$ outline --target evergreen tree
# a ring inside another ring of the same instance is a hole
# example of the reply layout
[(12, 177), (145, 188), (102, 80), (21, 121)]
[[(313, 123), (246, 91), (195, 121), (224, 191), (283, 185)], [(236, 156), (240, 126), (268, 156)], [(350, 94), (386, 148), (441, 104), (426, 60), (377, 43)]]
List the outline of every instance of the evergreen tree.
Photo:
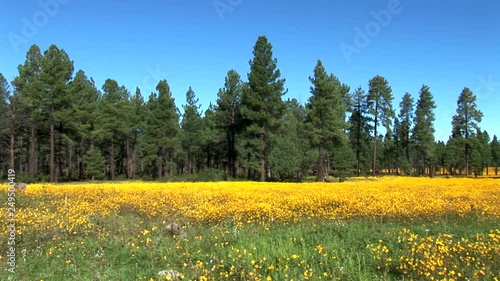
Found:
[[(29, 129), (28, 148), (28, 169), (29, 177), (33, 180), (37, 172), (36, 167), (36, 160), (37, 156), (35, 153), (36, 131), (45, 129), (45, 111), (41, 110), (43, 98), (43, 88), (40, 77), (43, 56), (40, 49), (37, 45), (32, 45), (27, 52), (24, 64), (18, 66), (18, 71), (19, 75), (11, 82), (14, 87), (14, 96), (11, 102), (11, 110), (13, 119), (17, 124), (12, 123), (12, 127), (10, 131), (10, 166), (14, 168), (14, 163), (15, 135), (20, 136), (25, 129)], [(19, 155), (23, 153), (18, 153), (17, 161), (21, 162), (24, 160)], [(22, 173), (22, 168), (18, 170)]]
[(224, 88), (220, 89), (218, 93), (216, 113), (216, 119), (218, 127), (225, 133), (225, 139), (227, 152), (226, 154), (229, 172), (232, 178), (237, 178), (237, 172), (236, 163), (237, 159), (236, 138), (241, 122), (241, 117), (240, 113), (242, 92), (242, 82), (239, 74), (234, 70), (230, 70), (227, 74), (225, 81)]
[(74, 96), (73, 110), (74, 122), (76, 132), (75, 136), (77, 159), (78, 179), (84, 179), (84, 156), (88, 150), (92, 143), (92, 133), (95, 128), (96, 120), (96, 116), (98, 109), (97, 105), (100, 101), (100, 93), (96, 87), (94, 81), (86, 76), (85, 71), (79, 70), (69, 85), (70, 91)]
[(398, 169), (400, 165), (405, 172), (406, 176), (410, 173), (411, 169), (410, 148), (410, 143), (411, 139), (410, 136), (411, 128), (414, 117), (414, 100), (409, 93), (405, 93), (399, 105), (400, 110), (398, 116), (398, 125), (394, 127), (396, 127), (397, 135), (395, 136), (397, 139), (398, 153), (401, 157), (400, 161), (398, 161)]
[[(39, 104), (38, 110), (42, 112), (44, 120), (48, 121), (49, 129), (49, 141), (50, 147), (49, 168), (50, 182), (57, 182), (58, 175), (63, 169), (63, 162), (61, 152), (63, 144), (63, 140), (67, 138), (66, 132), (73, 124), (73, 108), (74, 97), (69, 90), (68, 84), (73, 74), (73, 64), (66, 52), (53, 44), (44, 53), (41, 63), (40, 79), (43, 91)], [(56, 138), (57, 133), (57, 152), (55, 146)]]
[(304, 170), (304, 166), (309, 166), (311, 165), (304, 162), (312, 159), (310, 158), (307, 152), (309, 149), (309, 145), (303, 141), (306, 139), (302, 137), (303, 128), (304, 108), (298, 103), (296, 99), (286, 101), (287, 108), (283, 118), (282, 126), (276, 135), (273, 136), (272, 146), (269, 156), (269, 162), (273, 176), (274, 177), (282, 181), (291, 180), (300, 180)]
[(430, 174), (428, 175), (433, 176), (434, 167), (433, 166), (435, 145), (434, 134), (435, 130), (433, 125), (435, 120), (434, 110), (436, 107), (431, 93), (428, 86), (423, 85), (420, 90), (416, 108), (412, 133), (413, 148), (415, 153), (414, 157), (414, 166), (417, 170), (418, 175), (425, 174), (425, 168), (429, 167)]
[(366, 94), (359, 86), (352, 95), (352, 104), (351, 115), (349, 119), (349, 124), (348, 133), (350, 145), (355, 155), (355, 172), (358, 176), (362, 173), (368, 173), (370, 168), (370, 133), (371, 129), (370, 120), (368, 116), (368, 109), (366, 101)]
[(199, 151), (201, 142), (201, 137), (202, 122), (200, 110), (200, 106), (198, 104), (198, 100), (195, 95), (195, 93), (190, 86), (186, 94), (186, 103), (183, 107), (184, 111), (182, 118), (181, 124), (182, 134), (182, 146), (185, 151), (186, 155), (187, 172), (191, 174), (194, 173), (197, 167), (195, 167), (195, 158)]
[(9, 103), (11, 95), (10, 88), (9, 84), (1, 72), (0, 75), (0, 120), (4, 121), (0, 123), (0, 173), (6, 174), (8, 166), (5, 160), (9, 158), (8, 157), (10, 125), (10, 116), (11, 116)]
[(498, 175), (498, 168), (500, 165), (500, 146), (496, 135), (494, 135), (492, 140), (490, 144), (491, 158), (492, 165), (495, 167), (495, 175)]
[(88, 151), (87, 151), (85, 159), (85, 168), (87, 176), (91, 178), (92, 182), (93, 181), (97, 178), (98, 179), (103, 179), (104, 177), (104, 173), (106, 162), (106, 161), (101, 152), (98, 148), (96, 148), (92, 145)]
[(375, 176), (377, 172), (377, 150), (378, 146), (377, 142), (378, 128), (380, 121), (387, 131), (391, 131), (392, 119), (395, 115), (392, 105), (393, 96), (392, 95), (392, 90), (387, 81), (384, 77), (377, 75), (369, 81), (369, 91), (367, 97), (367, 103), (370, 115), (373, 117), (373, 136), (374, 142), (372, 172), (373, 176)]
[(141, 149), (144, 161), (146, 161), (149, 169), (149, 174), (153, 177), (152, 168), (156, 168), (156, 176), (161, 179), (165, 174), (169, 174), (173, 171), (172, 167), (178, 152), (178, 147), (180, 142), (179, 137), (179, 114), (169, 86), (166, 80), (161, 80), (156, 87), (157, 93), (152, 93), (147, 103), (147, 111), (145, 119), (146, 122), (144, 130), (144, 135), (141, 139)]
[(464, 88), (461, 93), (457, 101), (457, 107), (456, 114), (453, 118), (452, 123), (453, 130), (455, 137), (460, 137), (464, 150), (463, 156), (465, 161), (465, 174), (469, 176), (469, 167), (471, 143), (470, 144), (469, 136), (476, 134), (480, 131), (478, 124), (482, 121), (483, 113), (477, 108), (476, 101), (476, 97), (469, 88)]
[(344, 118), (345, 114), (345, 109), (344, 96), (349, 92), (349, 88), (345, 85), (341, 84), (337, 77), (332, 74), (328, 75), (320, 59), (317, 64), (314, 70), (314, 77), (309, 78), (312, 84), (310, 90), (312, 95), (307, 105), (308, 112), (307, 121), (310, 132), (311, 144), (318, 151), (317, 168), (317, 181), (323, 181), (327, 178), (328, 174), (326, 170), (328, 166), (329, 156), (328, 149), (334, 150), (339, 147), (342, 147), (347, 140), (345, 136), (345, 131), (347, 128), (347, 124)]
[(272, 46), (265, 36), (260, 36), (255, 44), (253, 52), (254, 57), (250, 62), (250, 71), (248, 74), (248, 85), (243, 92), (241, 112), (245, 127), (246, 146), (249, 154), (253, 160), (249, 161), (249, 166), (255, 170), (260, 169), (260, 180), (264, 182), (269, 171), (268, 155), (270, 151), (271, 137), (276, 131), (280, 127), (280, 123), (285, 107), (282, 97), (286, 92), (284, 88), (285, 79), (280, 79), (281, 74), (277, 66), (277, 60), (273, 58)]
[(102, 87), (103, 93), (102, 99), (100, 104), (99, 115), (97, 116), (96, 127), (94, 134), (95, 138), (104, 143), (107, 147), (109, 174), (111, 180), (115, 180), (116, 171), (117, 171), (118, 150), (119, 144), (124, 142), (129, 131), (129, 124), (128, 117), (130, 110), (128, 103), (130, 94), (124, 86), (120, 86), (116, 80), (111, 79), (107, 79)]
[(136, 92), (130, 99), (132, 111), (129, 128), (131, 128), (130, 137), (130, 144), (131, 152), (126, 154), (130, 155), (128, 161), (128, 178), (135, 178), (138, 159), (139, 147), (141, 137), (144, 135), (146, 114), (147, 109), (143, 98), (140, 89), (136, 87)]

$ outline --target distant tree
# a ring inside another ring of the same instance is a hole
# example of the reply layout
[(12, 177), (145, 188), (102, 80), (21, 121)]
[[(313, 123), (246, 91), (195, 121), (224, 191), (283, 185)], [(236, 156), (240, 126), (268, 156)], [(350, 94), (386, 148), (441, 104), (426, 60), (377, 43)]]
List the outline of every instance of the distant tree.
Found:
[(328, 167), (328, 163), (329, 157), (328, 148), (334, 150), (339, 147), (342, 147), (347, 140), (345, 136), (345, 131), (347, 128), (347, 124), (344, 118), (346, 110), (344, 97), (349, 91), (349, 87), (343, 84), (332, 74), (328, 74), (320, 59), (318, 60), (314, 71), (314, 76), (309, 78), (312, 85), (310, 89), (312, 95), (309, 100), (306, 106), (308, 110), (307, 121), (312, 147), (318, 151), (317, 168), (317, 181), (324, 181), (328, 174), (325, 168)]
[(237, 175), (237, 170), (236, 163), (238, 154), (236, 147), (236, 137), (241, 125), (241, 115), (240, 111), (241, 107), (242, 89), (242, 82), (239, 74), (234, 70), (230, 70), (227, 74), (225, 81), (224, 88), (219, 90), (217, 99), (216, 118), (217, 125), (225, 134), (225, 139), (227, 150), (226, 156), (231, 177), (236, 179)]
[(202, 154), (204, 159), (205, 164), (200, 165), (210, 169), (214, 168), (214, 166), (218, 166), (220, 157), (219, 157), (222, 153), (221, 145), (223, 142), (223, 135), (220, 129), (217, 124), (216, 106), (210, 103), (202, 118), (201, 122), (200, 139), (200, 154)]
[(129, 142), (126, 147), (131, 149), (131, 151), (127, 153), (128, 157), (128, 161), (127, 168), (128, 166), (127, 175), (128, 178), (135, 178), (138, 159), (138, 155), (140, 140), (144, 134), (145, 127), (146, 123), (146, 111), (147, 109), (143, 98), (140, 89), (136, 88), (135, 94), (130, 98), (131, 114), (129, 118), (130, 137), (128, 138)]
[(491, 157), (492, 165), (494, 165), (495, 169), (495, 175), (498, 175), (498, 168), (500, 165), (500, 146), (496, 135), (494, 135), (492, 140), (490, 144)]
[(92, 145), (91, 146), (90, 148), (87, 152), (85, 158), (85, 167), (86, 173), (91, 179), (93, 182), (96, 178), (99, 179), (103, 179), (104, 177), (104, 173), (106, 162), (106, 161), (100, 150)]
[(369, 91), (367, 97), (367, 103), (369, 110), (369, 112), (373, 119), (373, 137), (374, 143), (373, 156), (372, 173), (375, 176), (377, 172), (377, 144), (378, 128), (380, 121), (387, 131), (391, 131), (392, 119), (396, 116), (392, 106), (393, 97), (392, 94), (392, 90), (387, 81), (384, 77), (377, 75), (369, 81)]
[(144, 135), (141, 139), (141, 149), (144, 161), (146, 161), (149, 167), (156, 168), (156, 174), (158, 178), (162, 178), (165, 174), (172, 171), (173, 160), (178, 152), (178, 148), (180, 144), (179, 136), (180, 132), (179, 125), (179, 114), (169, 86), (166, 80), (161, 80), (156, 87), (157, 93), (152, 93), (146, 105), (148, 109), (146, 113), (144, 128)]
[(0, 120), (4, 120), (0, 124), (0, 171), (2, 174), (6, 174), (8, 165), (5, 160), (8, 159), (9, 142), (10, 130), (10, 125), (11, 109), (9, 105), (10, 101), (11, 93), (9, 84), (1, 72), (0, 74)]
[(479, 162), (477, 166), (476, 164), (476, 175), (478, 171), (482, 176), (484, 170), (486, 169), (486, 175), (489, 175), (489, 166), (491, 163), (491, 151), (489, 146), (490, 140), (489, 134), (486, 130), (482, 131), (484, 132), (478, 131), (477, 136), (477, 143), (475, 147), (475, 148), (479, 155)]
[(253, 52), (254, 57), (250, 62), (250, 71), (248, 74), (248, 85), (243, 92), (241, 112), (245, 128), (246, 145), (250, 158), (257, 161), (248, 161), (249, 167), (260, 169), (260, 180), (264, 182), (269, 171), (268, 157), (270, 152), (272, 135), (279, 129), (281, 120), (285, 107), (282, 97), (286, 92), (284, 88), (285, 79), (280, 79), (281, 74), (277, 66), (277, 60), (273, 57), (272, 46), (265, 36), (260, 36), (255, 44)]
[(346, 141), (343, 141), (337, 148), (334, 154), (333, 168), (333, 172), (334, 176), (338, 177), (340, 182), (345, 181), (347, 177), (352, 175), (354, 171), (353, 167), (354, 167), (355, 160), (353, 151)]
[(452, 125), (455, 138), (459, 137), (463, 140), (462, 144), (464, 148), (464, 152), (463, 156), (465, 160), (465, 174), (469, 176), (469, 167), (471, 143), (470, 144), (469, 136), (475, 134), (480, 131), (478, 124), (482, 121), (483, 113), (477, 108), (476, 101), (476, 97), (469, 88), (464, 88), (461, 93), (457, 101), (457, 106), (456, 115), (453, 116)]
[(286, 101), (287, 108), (283, 118), (282, 125), (277, 134), (273, 135), (271, 150), (269, 156), (269, 163), (273, 177), (282, 181), (291, 180), (300, 180), (304, 171), (304, 167), (310, 166), (311, 162), (307, 163), (311, 158), (308, 152), (309, 148), (307, 141), (303, 136), (303, 132), (304, 110), (303, 106), (298, 103), (296, 99)]
[[(41, 110), (43, 98), (43, 86), (40, 79), (40, 75), (42, 68), (42, 62), (43, 56), (40, 48), (36, 45), (32, 45), (27, 52), (24, 64), (18, 66), (18, 71), (19, 75), (12, 81), (15, 96), (11, 99), (11, 107), (12, 117), (16, 117), (12, 121), (20, 122), (11, 128), (10, 149), (11, 158), (10, 163), (12, 168), (14, 163), (15, 135), (19, 136), (24, 129), (28, 128), (29, 132), (28, 145), (28, 171), (29, 177), (33, 180), (37, 172), (36, 167), (36, 162), (37, 158), (35, 146), (37, 130), (41, 130), (45, 129), (46, 120), (45, 111)], [(18, 153), (17, 161), (22, 162), (20, 158)], [(22, 173), (22, 168), (18, 170)]]
[(411, 161), (410, 157), (411, 141), (411, 135), (410, 135), (414, 117), (414, 100), (409, 93), (405, 93), (399, 105), (400, 110), (398, 116), (398, 120), (399, 122), (397, 126), (395, 125), (397, 133), (395, 136), (399, 142), (397, 142), (398, 148), (398, 154), (402, 156), (398, 164), (402, 167), (406, 175), (410, 174), (411, 170)]
[(434, 100), (429, 88), (427, 85), (423, 85), (420, 90), (419, 94), (419, 98), (417, 102), (414, 120), (414, 126), (412, 132), (412, 136), (414, 155), (414, 166), (417, 170), (418, 175), (424, 174), (427, 166), (429, 169), (429, 174), (432, 178), (434, 169), (433, 164), (435, 147), (434, 146), (435, 142), (434, 135), (435, 130), (434, 125), (435, 118), (434, 109), (436, 108)]
[(195, 157), (200, 149), (201, 137), (202, 122), (200, 110), (200, 106), (194, 92), (190, 86), (186, 94), (186, 103), (183, 107), (184, 111), (181, 123), (182, 145), (186, 154), (187, 170), (188, 173), (194, 173), (196, 169), (195, 165)]
[(370, 124), (370, 119), (368, 115), (368, 109), (366, 101), (366, 94), (359, 86), (352, 95), (352, 102), (351, 115), (349, 119), (349, 123), (348, 134), (350, 145), (355, 155), (355, 172), (358, 176), (362, 173), (368, 173), (370, 168), (370, 132), (372, 128)]
[(92, 133), (95, 128), (97, 111), (98, 111), (98, 104), (100, 101), (100, 93), (96, 87), (94, 81), (86, 76), (85, 72), (79, 69), (69, 86), (69, 90), (74, 96), (73, 110), (74, 122), (76, 133), (73, 140), (76, 142), (77, 166), (79, 179), (84, 179), (84, 156), (92, 144)]
[(436, 166), (436, 170), (440, 169), (439, 170), (441, 175), (447, 174), (446, 173), (446, 144), (442, 141), (437, 141), (435, 145), (435, 152)]
[(39, 101), (39, 111), (43, 112), (43, 116), (49, 125), (49, 141), (50, 147), (49, 168), (50, 182), (57, 182), (58, 174), (62, 172), (63, 162), (61, 153), (56, 153), (55, 141), (57, 133), (58, 141), (57, 151), (61, 152), (64, 139), (67, 139), (66, 130), (73, 126), (74, 118), (72, 117), (74, 96), (69, 90), (68, 84), (72, 76), (74, 68), (73, 64), (66, 52), (52, 44), (44, 53), (41, 63), (40, 80), (43, 91)]
[(128, 91), (124, 86), (120, 86), (116, 80), (111, 79), (107, 79), (102, 87), (103, 93), (98, 116), (96, 117), (97, 121), (96, 130), (94, 130), (94, 137), (105, 144), (107, 147), (109, 174), (111, 180), (115, 180), (117, 168), (116, 164), (118, 159), (117, 148), (125, 139), (127, 134), (130, 130), (128, 116), (130, 115), (129, 98), (130, 95)]

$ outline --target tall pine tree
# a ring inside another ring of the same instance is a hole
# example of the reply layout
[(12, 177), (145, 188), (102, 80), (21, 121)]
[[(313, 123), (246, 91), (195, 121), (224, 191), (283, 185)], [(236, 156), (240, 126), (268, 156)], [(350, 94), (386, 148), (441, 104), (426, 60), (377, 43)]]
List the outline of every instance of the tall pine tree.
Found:
[(465, 87), (462, 91), (457, 101), (456, 115), (453, 116), (452, 125), (455, 137), (461, 140), (462, 147), (464, 148), (464, 152), (463, 156), (465, 163), (465, 174), (469, 176), (469, 167), (471, 143), (469, 137), (472, 135), (477, 134), (480, 130), (478, 124), (482, 121), (483, 113), (477, 108), (476, 97), (469, 88)]
[(277, 60), (273, 57), (272, 46), (265, 36), (260, 36), (255, 44), (253, 52), (254, 57), (250, 62), (250, 71), (248, 74), (248, 85), (243, 92), (241, 112), (245, 127), (246, 144), (250, 158), (255, 161), (250, 161), (250, 166), (256, 170), (260, 170), (260, 180), (264, 182), (269, 171), (268, 157), (271, 147), (271, 135), (275, 133), (279, 129), (282, 116), (286, 107), (281, 97), (286, 93), (284, 87), (285, 79), (280, 79), (281, 74), (277, 66)]
[(311, 144), (318, 152), (317, 167), (317, 180), (322, 181), (328, 178), (327, 169), (329, 165), (329, 156), (333, 156), (331, 152), (340, 148), (344, 149), (347, 139), (345, 133), (347, 126), (346, 120), (344, 118), (346, 110), (344, 97), (349, 91), (349, 87), (343, 84), (332, 74), (328, 74), (320, 59), (318, 60), (314, 72), (314, 76), (309, 78), (312, 85), (310, 89), (312, 95), (309, 100), (306, 106), (308, 110), (307, 121), (310, 132)]
[(391, 131), (392, 119), (396, 116), (392, 106), (393, 97), (392, 94), (392, 90), (388, 82), (384, 77), (377, 75), (369, 81), (369, 91), (367, 97), (367, 102), (370, 113), (373, 119), (373, 138), (374, 142), (373, 151), (372, 175), (375, 176), (377, 173), (377, 162), (378, 157), (377, 153), (378, 143), (378, 127), (381, 122), (387, 131)]
[(436, 108), (433, 97), (428, 86), (424, 85), (420, 88), (419, 97), (417, 102), (414, 120), (414, 126), (412, 132), (412, 137), (414, 152), (414, 167), (416, 168), (419, 175), (424, 174), (427, 166), (429, 169), (429, 175), (434, 176), (434, 169), (433, 165), (435, 145), (434, 134), (435, 131), (434, 126), (435, 117), (434, 110)]

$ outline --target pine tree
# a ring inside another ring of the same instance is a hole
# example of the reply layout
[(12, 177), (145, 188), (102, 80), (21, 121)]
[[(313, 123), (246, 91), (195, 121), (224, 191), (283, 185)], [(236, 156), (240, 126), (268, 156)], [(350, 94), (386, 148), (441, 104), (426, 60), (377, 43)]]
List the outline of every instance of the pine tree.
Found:
[(260, 36), (255, 44), (253, 52), (254, 57), (250, 62), (250, 71), (248, 74), (248, 85), (243, 92), (241, 113), (245, 127), (246, 146), (252, 159), (257, 161), (250, 161), (250, 166), (256, 170), (260, 169), (260, 180), (265, 181), (269, 166), (268, 159), (271, 141), (271, 137), (280, 126), (280, 121), (285, 109), (285, 105), (281, 98), (286, 92), (284, 88), (285, 79), (280, 79), (281, 75), (277, 65), (277, 60), (273, 58), (272, 46), (265, 36)]
[(469, 136), (476, 134), (480, 131), (478, 124), (482, 121), (483, 113), (477, 108), (476, 101), (476, 97), (469, 88), (464, 88), (461, 93), (457, 101), (457, 107), (456, 114), (453, 118), (452, 123), (453, 130), (455, 137), (462, 139), (462, 144), (464, 148), (464, 152), (463, 156), (465, 161), (465, 174), (469, 176), (469, 167), (471, 143), (470, 144)]
[(188, 173), (193, 174), (197, 168), (195, 165), (195, 158), (198, 154), (200, 148), (201, 140), (200, 135), (201, 137), (202, 122), (200, 110), (200, 106), (198, 104), (199, 99), (195, 97), (195, 93), (190, 86), (186, 94), (186, 103), (183, 107), (184, 111), (182, 118), (181, 124), (182, 134), (182, 144), (186, 154), (187, 170)]
[(411, 139), (410, 137), (411, 129), (414, 117), (414, 100), (409, 93), (405, 93), (399, 105), (400, 111), (398, 115), (398, 119), (399, 123), (397, 126), (395, 125), (397, 132), (396, 138), (398, 139), (398, 150), (400, 153), (402, 160), (397, 162), (401, 163), (397, 166), (401, 166), (407, 175), (410, 173), (411, 169), (410, 149), (411, 149), (410, 143)]
[(348, 135), (350, 144), (355, 156), (355, 172), (359, 177), (361, 173), (368, 173), (370, 166), (370, 132), (372, 128), (370, 124), (370, 119), (368, 115), (368, 109), (366, 101), (366, 94), (359, 86), (352, 95), (352, 105), (351, 114), (349, 121)]
[[(13, 169), (14, 163), (15, 135), (22, 135), (21, 132), (27, 128), (29, 129), (28, 150), (28, 169), (29, 177), (33, 180), (36, 173), (36, 159), (35, 148), (36, 134), (37, 130), (41, 130), (45, 129), (45, 121), (44, 110), (38, 110), (42, 108), (43, 92), (43, 86), (40, 79), (40, 75), (42, 67), (42, 62), (43, 56), (40, 49), (37, 45), (32, 45), (27, 52), (24, 64), (18, 66), (18, 71), (19, 75), (11, 82), (14, 87), (14, 95), (11, 102), (11, 109), (13, 120), (19, 122), (11, 128), (10, 145), (10, 152), (11, 156), (10, 165)], [(23, 160), (17, 157), (20, 162)]]
[(236, 137), (241, 128), (241, 115), (240, 111), (241, 107), (242, 89), (242, 82), (239, 74), (234, 70), (230, 70), (227, 74), (225, 81), (224, 88), (220, 89), (218, 93), (216, 113), (216, 119), (219, 128), (224, 131), (225, 135), (227, 151), (226, 155), (231, 178), (237, 178), (236, 160), (237, 161)]
[(369, 81), (369, 91), (367, 97), (367, 103), (369, 110), (369, 112), (373, 118), (373, 138), (374, 142), (372, 171), (372, 175), (375, 176), (377, 172), (377, 157), (378, 159), (377, 150), (378, 146), (377, 141), (379, 123), (381, 122), (388, 132), (392, 124), (392, 119), (395, 115), (392, 105), (393, 96), (392, 95), (392, 90), (387, 81), (384, 77), (377, 75)]
[(77, 145), (76, 149), (77, 153), (77, 159), (78, 179), (84, 179), (84, 156), (92, 144), (92, 133), (95, 128), (97, 111), (98, 109), (97, 105), (100, 101), (100, 94), (93, 80), (88, 78), (83, 70), (79, 70), (69, 85), (70, 91), (75, 97), (73, 107), (74, 111), (73, 114), (75, 122), (76, 134), (74, 139)]
[(337, 77), (332, 74), (328, 75), (320, 59), (318, 60), (314, 72), (314, 77), (308, 78), (312, 84), (310, 90), (312, 95), (309, 100), (306, 106), (308, 110), (307, 121), (312, 146), (318, 151), (317, 168), (317, 181), (323, 181), (327, 178), (328, 174), (326, 170), (328, 166), (329, 156), (333, 156), (328, 150), (332, 151), (339, 147), (342, 147), (347, 140), (344, 132), (347, 128), (347, 124), (344, 118), (346, 110), (344, 96), (349, 92), (349, 88), (345, 85), (341, 84)]
[(99, 179), (103, 179), (104, 177), (104, 173), (106, 162), (106, 161), (102, 154), (100, 150), (91, 145), (90, 149), (87, 152), (85, 158), (85, 167), (86, 173), (91, 179), (93, 182), (96, 178)]
[(431, 93), (428, 86), (423, 85), (419, 93), (419, 99), (417, 103), (414, 120), (414, 126), (412, 132), (412, 136), (414, 155), (414, 167), (416, 168), (419, 175), (425, 173), (425, 168), (429, 166), (429, 175), (433, 176), (434, 166), (433, 168), (434, 152), (435, 148), (434, 147), (435, 142), (434, 137), (434, 131), (435, 133), (434, 125), (435, 117), (434, 110), (436, 107)]
[(109, 171), (110, 180), (115, 180), (117, 168), (118, 149), (120, 144), (126, 139), (126, 135), (129, 131), (129, 123), (127, 119), (127, 113), (131, 111), (128, 106), (128, 102), (130, 94), (124, 86), (120, 86), (116, 80), (111, 79), (107, 79), (102, 87), (103, 94), (96, 123), (97, 123), (94, 133), (95, 138), (106, 144), (108, 157)]
[(495, 175), (498, 175), (498, 168), (500, 165), (500, 146), (496, 135), (494, 135), (492, 140), (490, 144), (491, 158), (492, 165), (494, 165), (495, 169)]
[(11, 95), (10, 88), (9, 84), (1, 72), (0, 75), (0, 120), (4, 121), (0, 123), (0, 173), (6, 174), (8, 165), (5, 160), (8, 159), (8, 154), (10, 126), (10, 117), (11, 115), (9, 103)]
[[(39, 111), (43, 112), (43, 118), (48, 122), (49, 128), (49, 139), (50, 149), (49, 168), (50, 182), (55, 182), (58, 178), (58, 174), (62, 172), (63, 166), (63, 162), (60, 151), (62, 151), (63, 141), (66, 137), (65, 131), (73, 125), (74, 118), (71, 113), (73, 112), (73, 96), (69, 90), (68, 84), (73, 74), (73, 64), (66, 52), (52, 44), (44, 53), (41, 63), (40, 80), (43, 90), (41, 98), (39, 101)], [(57, 152), (55, 146), (56, 138), (57, 133)]]
[(144, 136), (141, 138), (140, 145), (144, 161), (146, 161), (149, 169), (149, 175), (153, 175), (152, 169), (156, 168), (156, 177), (161, 178), (166, 174), (170, 174), (173, 170), (174, 160), (177, 155), (180, 141), (179, 138), (180, 131), (179, 126), (179, 114), (169, 86), (166, 80), (161, 80), (156, 87), (157, 93), (152, 93), (149, 97), (147, 104), (147, 110), (145, 120)]

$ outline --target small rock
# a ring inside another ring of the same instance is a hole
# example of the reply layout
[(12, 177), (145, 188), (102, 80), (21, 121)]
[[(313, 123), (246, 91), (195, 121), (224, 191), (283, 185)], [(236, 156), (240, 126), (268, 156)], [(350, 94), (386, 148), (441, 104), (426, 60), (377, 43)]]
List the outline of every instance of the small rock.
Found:
[(22, 191), (26, 190), (28, 186), (27, 185), (26, 183), (15, 183), (14, 187), (16, 190), (20, 190)]
[(178, 238), (183, 239), (187, 238), (187, 234), (186, 233), (180, 225), (175, 222), (173, 222), (169, 224), (165, 228), (167, 232), (173, 235), (176, 235)]

